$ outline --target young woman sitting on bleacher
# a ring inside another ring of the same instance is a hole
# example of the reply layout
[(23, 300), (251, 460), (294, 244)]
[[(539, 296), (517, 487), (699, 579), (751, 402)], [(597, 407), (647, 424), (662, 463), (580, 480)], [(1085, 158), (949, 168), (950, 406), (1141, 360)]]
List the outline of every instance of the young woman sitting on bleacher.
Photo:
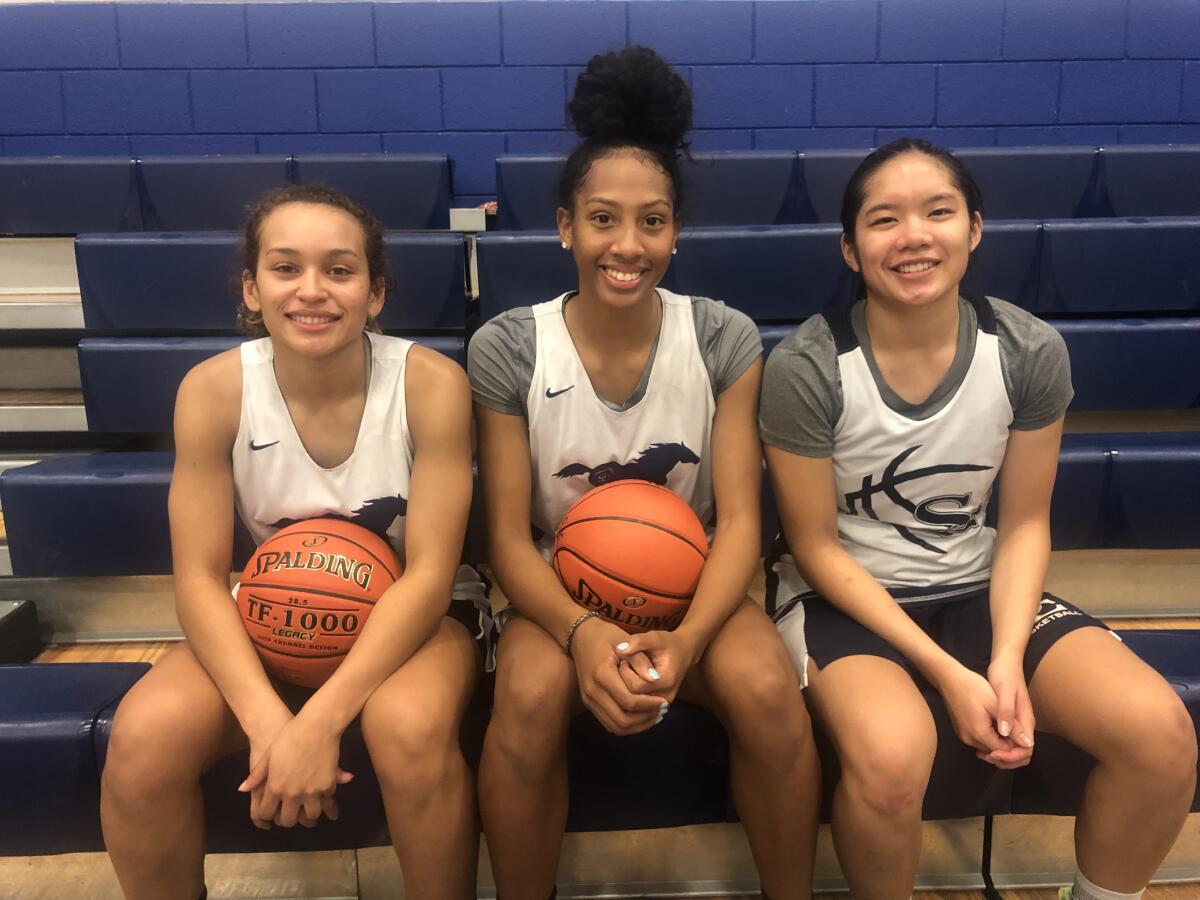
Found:
[[(180, 386), (175, 415), (176, 461), (169, 502), (178, 615), (188, 640), (168, 653), (128, 694), (117, 710), (103, 778), (102, 817), (106, 843), (123, 889), (129, 898), (203, 897), (204, 825), (200, 778), (219, 758), (248, 745), (251, 770), (245, 784), (250, 817), (258, 827), (315, 825), (320, 817), (338, 818), (336, 788), (353, 777), (338, 767), (341, 732), (358, 716), (379, 784), (409, 898), (474, 898), (479, 825), (472, 780), (458, 746), (459, 722), (482, 668), (480, 586), (458, 563), (471, 492), (469, 387), (461, 367), (429, 349), (377, 333), (386, 288), (382, 229), (366, 210), (341, 193), (314, 185), (273, 190), (252, 210), (244, 235), (241, 320), (258, 339), (197, 365)], [(405, 563), (405, 573), (382, 597), (342, 665), (315, 693), (277, 683), (265, 673), (229, 594), (235, 508), (259, 544), (285, 521), (332, 515), (348, 518), (381, 497), (398, 508), (384, 534)]]
[[(921, 813), (938, 739), (927, 698), (939, 693), (959, 739), (981, 759), (1003, 770), (1024, 766), (1035, 752), (1035, 727), (1064, 737), (1096, 758), (1075, 828), (1078, 875), (1062, 895), (1080, 900), (1131, 900), (1138, 897), (1175, 840), (1188, 812), (1195, 777), (1196, 747), (1191, 721), (1173, 689), (1101, 624), (1072, 605), (1042, 591), (1050, 553), (1049, 508), (1064, 414), (1072, 395), (1066, 345), (1051, 327), (1005, 301), (961, 296), (960, 281), (981, 235), (980, 192), (958, 159), (922, 141), (899, 140), (870, 154), (851, 178), (842, 204), (843, 256), (865, 285), (865, 300), (808, 320), (779, 345), (766, 365), (760, 427), (790, 553), (773, 561), (775, 619), (796, 659), (808, 656), (806, 697), (835, 744), (843, 772), (833, 803), (835, 845), (851, 891), (860, 900), (908, 899), (921, 850)], [(998, 476), (999, 514), (996, 529), (983, 524), (988, 500)]]
[[(711, 705), (730, 733), (734, 792), (764, 887), (774, 899), (810, 897), (818, 785), (816, 757), (798, 681), (783, 643), (762, 610), (745, 596), (759, 556), (761, 457), (755, 422), (761, 371), (761, 342), (749, 318), (712, 300), (680, 296), (657, 288), (674, 252), (681, 212), (678, 155), (691, 121), (691, 96), (687, 84), (650, 49), (633, 48), (593, 58), (578, 80), (569, 111), (583, 140), (567, 161), (560, 187), (559, 235), (578, 268), (578, 288), (547, 302), (506, 312), (483, 327), (471, 341), (469, 363), (479, 431), (479, 459), (489, 526), (491, 564), (512, 608), (499, 641), (495, 702), (480, 770), (481, 810), (500, 898), (542, 900), (553, 894), (567, 811), (566, 739), (570, 717), (585, 709), (613, 734), (628, 735), (654, 728), (677, 695)], [(573, 602), (547, 563), (557, 525), (569, 506), (592, 487), (586, 476), (561, 476), (569, 465), (633, 460), (654, 443), (684, 443), (691, 453), (667, 474), (667, 486), (685, 498), (711, 530), (711, 553), (689, 611), (677, 630), (632, 636)]]

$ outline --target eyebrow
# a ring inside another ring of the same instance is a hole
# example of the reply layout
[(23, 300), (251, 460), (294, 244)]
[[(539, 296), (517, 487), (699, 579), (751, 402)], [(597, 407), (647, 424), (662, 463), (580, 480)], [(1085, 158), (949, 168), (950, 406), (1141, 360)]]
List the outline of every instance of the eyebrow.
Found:
[[(931, 196), (924, 201), (925, 205), (942, 202), (955, 199), (954, 193), (944, 192)], [(896, 204), (886, 202), (873, 205), (864, 211), (864, 215), (870, 215), (880, 211), (891, 210), (896, 208)]]
[[(615, 200), (601, 196), (587, 197), (585, 202), (596, 203), (619, 208), (621, 204)], [(665, 198), (661, 198), (642, 204), (638, 207), (642, 209), (657, 206), (671, 206), (670, 201)]]
[[(270, 247), (265, 251), (267, 254), (274, 253), (291, 256), (300, 255), (300, 251), (289, 247)], [(356, 250), (349, 248), (335, 248), (324, 255), (331, 256), (350, 255), (356, 257), (360, 255)]]

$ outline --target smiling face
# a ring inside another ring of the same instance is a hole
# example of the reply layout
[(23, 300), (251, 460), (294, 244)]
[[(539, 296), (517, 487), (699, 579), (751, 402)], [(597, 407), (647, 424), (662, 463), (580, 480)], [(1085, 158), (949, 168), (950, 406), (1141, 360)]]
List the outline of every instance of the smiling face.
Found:
[(345, 210), (319, 203), (292, 202), (279, 205), (263, 219), (259, 228), (259, 251), (255, 272), (243, 271), (243, 300), (248, 308), (262, 314), (263, 322), (273, 340), (308, 356), (324, 356), (359, 338), (369, 317), (378, 314), (383, 304), (383, 280), (372, 285), (364, 244), (363, 225)]
[(667, 268), (679, 229), (674, 213), (670, 177), (646, 154), (629, 148), (595, 159), (575, 195), (573, 211), (558, 209), (558, 226), (561, 240), (571, 249), (578, 271), (580, 296), (588, 302), (597, 302), (617, 308), (630, 307), (649, 300)]
[(969, 256), (981, 240), (982, 219), (978, 212), (970, 213), (966, 200), (943, 163), (921, 152), (906, 152), (884, 163), (866, 182), (852, 240), (843, 234), (842, 251), (846, 262), (863, 277), (869, 300), (901, 307), (923, 306), (958, 296), (960, 282), (966, 270)]

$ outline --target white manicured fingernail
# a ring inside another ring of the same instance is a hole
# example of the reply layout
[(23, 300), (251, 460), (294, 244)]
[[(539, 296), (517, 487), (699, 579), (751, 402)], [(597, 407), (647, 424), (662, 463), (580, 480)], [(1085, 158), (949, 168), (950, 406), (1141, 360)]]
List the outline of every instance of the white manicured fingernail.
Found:
[(659, 680), (660, 676), (655, 668), (652, 667), (648, 669), (648, 673), (649, 677), (653, 680)]
[(622, 652), (628, 649), (629, 645), (629, 642), (623, 642), (615, 646), (617, 650)]
[(670, 705), (668, 701), (663, 701), (660, 707), (660, 717), (666, 715), (669, 710)]
[(999, 732), (1001, 736), (1008, 737), (1011, 732), (1010, 722), (1001, 720), (999, 724)]
[(1020, 738), (1020, 742), (1024, 747), (1028, 748), (1032, 748), (1034, 744), (1033, 740), (1027, 735), (1022, 734)]

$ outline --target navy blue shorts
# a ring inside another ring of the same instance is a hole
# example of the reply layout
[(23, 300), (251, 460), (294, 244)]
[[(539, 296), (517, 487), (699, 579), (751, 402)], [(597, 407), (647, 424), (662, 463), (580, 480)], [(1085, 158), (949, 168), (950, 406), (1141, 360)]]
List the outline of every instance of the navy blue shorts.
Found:
[[(989, 604), (989, 587), (986, 583), (953, 597), (902, 604), (910, 618), (944, 650), (969, 669), (985, 676), (991, 660), (992, 628)], [(804, 632), (807, 653), (820, 669), (846, 656), (867, 655), (889, 659), (905, 670), (920, 684), (925, 680), (913, 664), (888, 642), (839, 610), (818, 594), (807, 594), (795, 599), (803, 604)], [(1037, 612), (1024, 658), (1024, 674), (1028, 684), (1046, 652), (1065, 635), (1080, 628), (1098, 627), (1111, 632), (1103, 623), (1061, 598), (1045, 592)], [(780, 623), (797, 604), (793, 601), (782, 608), (775, 620)]]

